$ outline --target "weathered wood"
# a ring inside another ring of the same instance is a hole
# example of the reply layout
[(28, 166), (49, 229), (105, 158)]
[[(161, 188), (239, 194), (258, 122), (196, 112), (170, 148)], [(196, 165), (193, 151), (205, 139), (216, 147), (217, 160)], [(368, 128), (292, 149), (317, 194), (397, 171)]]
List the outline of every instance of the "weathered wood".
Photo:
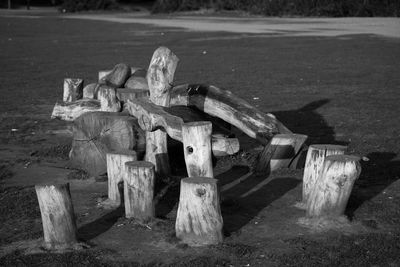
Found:
[(137, 120), (131, 116), (119, 113), (107, 112), (91, 112), (83, 115), (74, 121), (73, 130), (73, 137), (72, 148), (70, 154), (70, 161), (71, 167), (84, 170), (93, 176), (104, 174), (107, 170), (106, 166), (106, 153), (125, 149), (132, 150), (136, 150), (139, 159), (145, 150), (145, 135), (137, 123)]
[(346, 155), (332, 155), (326, 157), (323, 165), (323, 169), (320, 176), (317, 180), (315, 185), (307, 201), (306, 214), (307, 217), (322, 217), (335, 218), (343, 215), (354, 183), (361, 173), (361, 169), (360, 158), (356, 156)]
[[(170, 92), (176, 68), (179, 60), (177, 56), (172, 53), (172, 51), (165, 47), (159, 47), (153, 54), (147, 73), (147, 80), (150, 92), (150, 101), (159, 106), (168, 107), (170, 100)], [(155, 164), (155, 169), (158, 175), (170, 175), (170, 170), (167, 146), (167, 134), (159, 130), (152, 132), (146, 132), (146, 154), (145, 159)]]
[(96, 83), (92, 83), (87, 85), (83, 88), (83, 98), (92, 99), (97, 99), (98, 97), (98, 91), (101, 85), (102, 84)]
[(125, 88), (132, 89), (136, 89), (149, 90), (149, 88), (146, 77), (139, 76), (134, 73), (129, 77), (124, 86)]
[(110, 87), (102, 86), (99, 90), (98, 94), (98, 98), (100, 101), (101, 107), (101, 111), (112, 112), (120, 112), (121, 110), (121, 104), (116, 95), (116, 91), (115, 89)]
[(83, 81), (82, 79), (78, 79), (66, 78), (65, 80), (64, 78), (63, 93), (63, 101), (66, 102), (72, 102), (81, 99), (83, 95)]
[(218, 88), (214, 86), (210, 85), (193, 84), (193, 85), (186, 84), (184, 85), (176, 86), (171, 89), (171, 95), (170, 106), (177, 105), (194, 106), (208, 114), (222, 119), (238, 128), (249, 136), (258, 140), (264, 145), (268, 144), (269, 140), (276, 134), (281, 133), (292, 133), (288, 129), (271, 114), (265, 114), (254, 107), (244, 100), (236, 96), (230, 91)]
[(130, 76), (131, 74), (131, 67), (123, 63), (122, 63), (115, 65), (112, 71), (105, 76), (102, 80), (103, 81), (109, 86), (116, 88), (118, 88), (122, 87)]
[(189, 177), (207, 177), (214, 178), (211, 151), (211, 140), (212, 126), (211, 122), (204, 121), (206, 122), (196, 122), (186, 123), (182, 125), (182, 140), (184, 148), (184, 152), (185, 160), (187, 171)]
[[(131, 115), (137, 118), (140, 126), (144, 131), (151, 132), (161, 129), (167, 133), (172, 138), (178, 141), (182, 142), (182, 126), (184, 123), (180, 117), (174, 116), (165, 111), (162, 107), (156, 105), (145, 99), (134, 99), (129, 101), (124, 105)], [(238, 139), (234, 138), (227, 138), (220, 135), (212, 138), (212, 150), (214, 155), (217, 156), (231, 155), (237, 153), (240, 147)]]
[(263, 151), (259, 155), (256, 161), (255, 172), (258, 173), (272, 172), (277, 170), (281, 168), (286, 168), (288, 167), (303, 145), (307, 138), (307, 135), (295, 134), (278, 134), (273, 136), (268, 145), (264, 147)]
[(107, 167), (108, 185), (108, 197), (107, 206), (116, 207), (120, 206), (121, 202), (121, 190), (123, 193), (123, 187), (122, 185), (124, 176), (126, 173), (125, 167), (125, 163), (131, 161), (137, 161), (137, 155), (135, 151), (131, 150), (119, 150), (117, 151), (113, 151), (106, 154)]
[(125, 163), (124, 187), (125, 209), (126, 218), (134, 218), (142, 222), (145, 222), (155, 217), (154, 204), (154, 195), (155, 173), (155, 168), (152, 163), (144, 161), (131, 161)]
[(57, 250), (62, 250), (75, 248), (78, 243), (77, 236), (77, 230), (74, 211), (70, 194), (69, 185), (68, 183), (66, 184), (50, 185), (36, 185), (35, 188), (40, 208), (41, 214), (44, 237), (44, 246), (46, 249)]
[(223, 242), (223, 236), (222, 232), (223, 224), (223, 220), (221, 213), (219, 199), (219, 194), (217, 186), (217, 180), (212, 178), (204, 177), (194, 177), (192, 178), (186, 178), (181, 180), (180, 196), (175, 228), (177, 237), (190, 246), (201, 246), (217, 244)]
[(316, 184), (317, 179), (320, 177), (323, 170), (323, 165), (325, 160), (327, 156), (334, 155), (343, 155), (347, 149), (347, 147), (338, 145), (319, 144), (315, 144), (309, 146), (307, 153), (304, 170), (303, 177), (302, 202), (295, 205), (300, 208), (304, 208), (308, 201), (310, 195)]
[(56, 103), (53, 109), (51, 117), (53, 119), (58, 119), (66, 121), (73, 121), (83, 114), (90, 112), (101, 111), (100, 101), (91, 99), (82, 99), (74, 102), (70, 102)]
[[(104, 83), (104, 78), (114, 70), (110, 69), (108, 70), (100, 70), (98, 73), (98, 81), (102, 83), (103, 81)], [(146, 77), (146, 73), (147, 73), (145, 69), (135, 67), (131, 67), (131, 74), (137, 73), (138, 76)], [(143, 76), (143, 70), (145, 74)]]
[(117, 88), (116, 91), (117, 97), (122, 103), (126, 103), (128, 99), (132, 100), (138, 98), (150, 99), (149, 98), (149, 90), (135, 89)]

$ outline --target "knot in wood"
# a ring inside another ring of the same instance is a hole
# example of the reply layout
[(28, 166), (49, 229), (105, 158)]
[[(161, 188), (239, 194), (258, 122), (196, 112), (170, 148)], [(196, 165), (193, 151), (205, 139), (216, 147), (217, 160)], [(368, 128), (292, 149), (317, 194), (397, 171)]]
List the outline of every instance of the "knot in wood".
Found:
[(196, 188), (196, 195), (199, 197), (201, 197), (206, 194), (206, 190), (202, 188), (198, 188), (197, 190)]
[(153, 129), (151, 121), (149, 117), (145, 115), (142, 115), (138, 120), (139, 125), (143, 130), (148, 131), (152, 131)]
[(188, 145), (186, 149), (188, 153), (188, 154), (192, 154), (194, 150), (193, 147), (189, 146)]

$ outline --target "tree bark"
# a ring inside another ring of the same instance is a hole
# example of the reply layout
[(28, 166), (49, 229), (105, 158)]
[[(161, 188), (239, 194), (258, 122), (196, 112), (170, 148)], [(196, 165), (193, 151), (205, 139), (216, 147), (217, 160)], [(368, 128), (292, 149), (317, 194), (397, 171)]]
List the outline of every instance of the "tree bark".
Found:
[(118, 63), (113, 69), (113, 70), (104, 77), (102, 79), (105, 83), (107, 85), (114, 88), (118, 88), (122, 87), (130, 76), (131, 74), (131, 67), (123, 63)]
[(40, 208), (41, 213), (44, 237), (44, 247), (53, 250), (62, 250), (74, 248), (78, 244), (77, 235), (77, 231), (74, 211), (70, 194), (69, 185), (68, 183), (67, 184), (51, 185), (36, 185), (35, 188)]
[(74, 102), (70, 102), (56, 103), (53, 109), (51, 117), (53, 119), (58, 119), (66, 121), (73, 121), (83, 114), (97, 111), (101, 111), (100, 101), (91, 99), (82, 99)]
[(323, 165), (325, 160), (327, 156), (334, 155), (343, 155), (347, 149), (347, 146), (333, 145), (315, 144), (310, 146), (307, 152), (306, 160), (305, 165), (303, 176), (302, 204), (298, 205), (299, 208), (304, 208), (307, 203), (311, 193), (316, 185), (317, 180), (320, 177), (323, 170)]
[[(179, 59), (172, 51), (165, 47), (160, 47), (154, 52), (147, 73), (147, 80), (150, 92), (150, 101), (159, 106), (168, 107), (170, 100), (170, 92), (175, 72)], [(146, 132), (146, 154), (145, 159), (150, 162), (152, 162), (155, 166), (156, 173), (162, 175), (170, 175), (170, 170), (167, 146), (167, 134), (159, 130), (153, 132)]]
[(131, 150), (121, 150), (117, 151), (113, 151), (106, 154), (107, 167), (108, 185), (108, 204), (111, 206), (117, 207), (121, 205), (121, 191), (123, 191), (123, 187), (122, 184), (124, 180), (124, 174), (126, 176), (125, 163), (131, 161), (136, 161), (137, 157), (136, 152)]
[(189, 177), (214, 177), (213, 170), (211, 152), (211, 138), (212, 126), (211, 122), (193, 122), (183, 124), (182, 129), (182, 135), (184, 150), (184, 154), (187, 171)]
[(125, 163), (126, 174), (124, 176), (124, 188), (125, 208), (126, 218), (134, 218), (142, 222), (146, 222), (154, 218), (155, 213), (154, 208), (154, 200), (155, 168), (152, 163), (144, 161), (133, 161)]
[(355, 181), (359, 176), (361, 172), (361, 166), (359, 162), (360, 158), (356, 156), (346, 155), (332, 155), (326, 157), (323, 165), (323, 169), (320, 176), (317, 180), (307, 202), (306, 213), (306, 217), (319, 218), (323, 217), (330, 218), (336, 218), (343, 215)]
[(116, 91), (114, 88), (102, 86), (99, 90), (98, 94), (98, 98), (100, 101), (101, 107), (101, 111), (112, 112), (120, 112), (121, 110), (121, 104), (116, 95)]
[(223, 220), (221, 213), (219, 199), (219, 194), (217, 186), (217, 180), (212, 178), (204, 177), (194, 177), (192, 178), (186, 178), (181, 180), (181, 185), (179, 203), (177, 214), (175, 229), (176, 229), (176, 236), (185, 243), (191, 246), (201, 246), (217, 244), (223, 242), (223, 235), (222, 231), (223, 225)]
[(149, 90), (135, 89), (117, 88), (116, 91), (117, 97), (123, 104), (127, 103), (128, 98), (129, 99), (131, 100), (139, 98), (140, 99), (149, 99)]
[(66, 102), (73, 102), (82, 98), (83, 96), (83, 80), (81, 79), (76, 79), (66, 78), (65, 80), (64, 78), (64, 83), (63, 90), (64, 88), (63, 95), (63, 101)]
[(260, 153), (258, 158), (256, 162), (255, 171), (257, 173), (273, 172), (281, 168), (287, 168), (295, 157), (299, 151), (306, 140), (308, 136), (299, 134), (276, 134), (271, 140), (268, 145), (264, 147), (263, 151)]

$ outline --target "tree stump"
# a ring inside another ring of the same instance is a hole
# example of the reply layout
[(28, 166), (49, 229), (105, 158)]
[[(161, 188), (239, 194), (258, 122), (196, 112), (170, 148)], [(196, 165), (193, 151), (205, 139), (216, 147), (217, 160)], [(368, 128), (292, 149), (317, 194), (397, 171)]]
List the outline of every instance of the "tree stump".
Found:
[(184, 123), (182, 127), (182, 135), (184, 150), (184, 154), (188, 175), (190, 177), (207, 177), (214, 178), (211, 151), (211, 138), (212, 126), (211, 122), (205, 121), (202, 122), (198, 122)]
[(262, 173), (270, 171), (270, 172), (275, 171), (281, 168), (287, 168), (295, 157), (299, 151), (306, 140), (308, 136), (300, 134), (278, 134), (273, 136), (269, 143), (263, 150), (260, 154), (256, 162), (255, 171), (257, 173)]
[(36, 185), (35, 188), (40, 208), (44, 235), (44, 246), (46, 249), (57, 250), (62, 250), (76, 248), (78, 243), (77, 236), (77, 230), (74, 211), (70, 194), (69, 185), (68, 183), (67, 184), (51, 185)]
[(142, 222), (145, 222), (154, 218), (155, 213), (154, 208), (154, 200), (155, 168), (152, 163), (144, 161), (131, 161), (125, 163), (124, 188), (124, 198), (126, 218), (134, 218)]
[(126, 174), (125, 167), (125, 163), (131, 161), (136, 161), (137, 157), (136, 152), (131, 150), (119, 150), (117, 151), (113, 151), (106, 154), (107, 167), (108, 185), (108, 200), (106, 204), (112, 207), (116, 207), (120, 206), (121, 202), (121, 192), (123, 192), (123, 188), (122, 184), (124, 180), (124, 175)]
[(223, 235), (222, 231), (223, 225), (223, 220), (221, 213), (219, 199), (219, 194), (217, 186), (217, 180), (212, 178), (204, 177), (194, 177), (192, 178), (186, 178), (181, 180), (180, 196), (175, 228), (176, 230), (176, 236), (185, 243), (191, 246), (200, 246), (217, 244), (223, 242)]
[[(179, 60), (177, 56), (172, 51), (165, 47), (160, 47), (154, 52), (147, 73), (147, 80), (150, 92), (150, 101), (159, 106), (168, 107), (170, 100), (170, 90), (172, 86), (174, 74)], [(170, 175), (170, 170), (167, 146), (167, 134), (159, 130), (152, 132), (146, 132), (146, 160), (154, 164), (156, 173), (162, 175)]]
[(120, 112), (121, 110), (121, 104), (116, 95), (116, 91), (115, 89), (110, 87), (102, 86), (99, 90), (98, 94), (98, 98), (100, 101), (101, 107), (101, 111), (112, 112)]
[(310, 145), (307, 153), (303, 177), (302, 202), (295, 205), (298, 207), (304, 209), (306, 205), (310, 195), (315, 186), (317, 180), (321, 175), (323, 169), (323, 165), (326, 157), (332, 155), (340, 155), (344, 154), (347, 148), (346, 146), (320, 144)]
[(66, 78), (65, 80), (64, 78), (63, 95), (63, 101), (66, 102), (72, 102), (81, 99), (83, 95), (83, 81), (82, 79), (78, 79)]
[(306, 216), (309, 218), (336, 218), (343, 215), (355, 181), (359, 177), (361, 170), (360, 158), (356, 156), (346, 155), (332, 155), (326, 157), (324, 162), (322, 171), (320, 176), (317, 180), (307, 202), (306, 211)]
[(72, 148), (70, 154), (70, 161), (71, 167), (84, 170), (90, 175), (95, 176), (104, 174), (107, 170), (106, 166), (106, 153), (125, 149), (130, 150), (135, 150), (139, 159), (145, 150), (145, 135), (137, 123), (137, 120), (131, 116), (110, 112), (91, 112), (82, 115), (74, 121), (73, 130), (73, 137)]

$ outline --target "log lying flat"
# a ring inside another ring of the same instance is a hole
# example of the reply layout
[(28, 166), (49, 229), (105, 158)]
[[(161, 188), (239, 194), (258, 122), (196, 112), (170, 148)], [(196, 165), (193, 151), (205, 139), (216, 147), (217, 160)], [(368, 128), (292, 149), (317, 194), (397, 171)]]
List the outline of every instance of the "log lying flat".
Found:
[(72, 102), (68, 102), (56, 103), (53, 109), (51, 117), (53, 119), (57, 118), (66, 121), (73, 121), (77, 118), (83, 114), (90, 112), (101, 111), (101, 106), (100, 101), (92, 99), (83, 99)]
[(258, 140), (263, 144), (267, 144), (270, 139), (276, 134), (281, 133), (292, 133), (288, 129), (271, 114), (265, 114), (254, 107), (244, 100), (236, 96), (230, 91), (218, 88), (212, 85), (190, 84), (184, 84), (172, 88), (171, 93), (170, 105), (194, 106), (208, 114), (220, 118), (229, 123), (237, 127), (249, 136)]
[[(161, 129), (167, 133), (172, 138), (181, 142), (183, 141), (182, 134), (182, 126), (184, 122), (180, 117), (174, 116), (165, 111), (163, 108), (152, 103), (148, 100), (142, 99), (127, 100), (129, 101), (124, 105), (131, 115), (137, 118), (139, 125), (143, 130), (151, 132)], [(212, 148), (213, 154), (217, 156), (230, 155), (237, 153), (240, 147), (238, 139), (234, 138), (226, 138), (219, 136), (217, 137), (212, 137)]]

